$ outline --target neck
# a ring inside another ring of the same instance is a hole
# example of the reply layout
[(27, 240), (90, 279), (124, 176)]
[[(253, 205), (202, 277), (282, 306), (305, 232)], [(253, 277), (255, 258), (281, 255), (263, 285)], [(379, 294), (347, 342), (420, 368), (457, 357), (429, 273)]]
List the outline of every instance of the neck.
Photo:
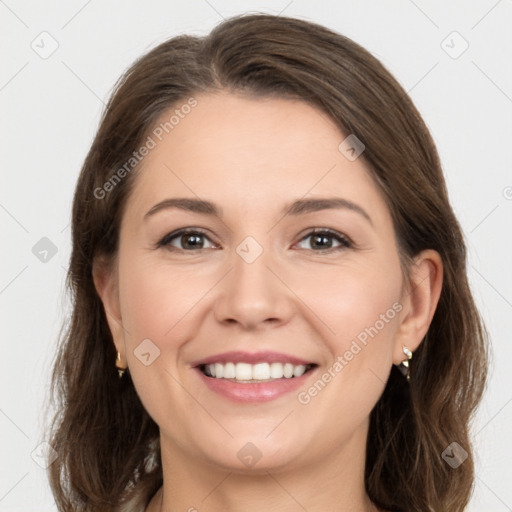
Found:
[(355, 433), (338, 452), (331, 452), (316, 459), (306, 466), (291, 469), (277, 468), (261, 468), (256, 471), (241, 473), (237, 470), (232, 471), (200, 461), (185, 453), (162, 435), (161, 446), (164, 485), (153, 498), (146, 512), (175, 512), (179, 511), (198, 512), (205, 510), (222, 510), (226, 512), (235, 512), (243, 508), (244, 512), (257, 512), (270, 509), (285, 512), (304, 510), (315, 512), (334, 510), (338, 512), (374, 512), (378, 510), (370, 501), (365, 491), (364, 475), (365, 450), (367, 429)]

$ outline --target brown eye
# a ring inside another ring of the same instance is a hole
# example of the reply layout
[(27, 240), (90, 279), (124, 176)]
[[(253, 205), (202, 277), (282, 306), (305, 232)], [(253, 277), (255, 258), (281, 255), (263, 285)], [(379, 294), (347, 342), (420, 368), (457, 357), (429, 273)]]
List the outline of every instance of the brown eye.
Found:
[(209, 239), (204, 232), (196, 230), (179, 230), (181, 231), (174, 232), (167, 235), (159, 242), (158, 247), (166, 247), (170, 249), (176, 249), (184, 251), (191, 251), (205, 249), (205, 240), (209, 240)]
[(313, 231), (301, 239), (301, 242), (310, 239), (309, 246), (304, 248), (318, 252), (329, 251), (334, 251), (344, 249), (352, 246), (350, 240), (345, 236), (340, 233), (325, 229), (323, 230), (319, 230)]

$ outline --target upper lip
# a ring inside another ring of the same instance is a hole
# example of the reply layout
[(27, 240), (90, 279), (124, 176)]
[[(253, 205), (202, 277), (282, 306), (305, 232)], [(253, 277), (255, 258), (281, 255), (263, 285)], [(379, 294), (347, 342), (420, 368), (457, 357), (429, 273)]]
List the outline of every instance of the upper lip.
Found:
[(277, 362), (284, 363), (291, 363), (295, 365), (309, 365), (315, 363), (290, 355), (272, 351), (247, 352), (241, 351), (231, 351), (213, 355), (196, 361), (190, 364), (193, 367), (217, 363), (226, 363), (230, 362), (235, 363), (241, 362), (245, 363), (254, 364), (266, 362), (271, 363)]

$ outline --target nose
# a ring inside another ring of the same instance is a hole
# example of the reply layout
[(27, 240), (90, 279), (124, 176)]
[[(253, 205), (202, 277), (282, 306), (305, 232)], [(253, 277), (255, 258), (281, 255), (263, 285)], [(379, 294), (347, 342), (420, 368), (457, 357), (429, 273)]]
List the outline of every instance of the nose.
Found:
[(291, 318), (294, 312), (293, 293), (286, 285), (285, 281), (280, 274), (267, 251), (265, 251), (254, 261), (246, 260), (237, 253), (233, 254), (233, 268), (221, 282), (214, 308), (215, 317), (221, 324), (236, 324), (246, 330), (256, 330), (274, 327), (287, 323)]

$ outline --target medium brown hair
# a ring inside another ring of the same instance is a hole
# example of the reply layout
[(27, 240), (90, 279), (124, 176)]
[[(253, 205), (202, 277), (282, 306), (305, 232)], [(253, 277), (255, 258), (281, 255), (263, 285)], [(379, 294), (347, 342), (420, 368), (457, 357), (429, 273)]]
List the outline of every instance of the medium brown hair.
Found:
[[(72, 252), (67, 283), (72, 295), (73, 311), (55, 361), (51, 387), (57, 411), (51, 429), (51, 444), (59, 456), (49, 468), (49, 477), (59, 511), (142, 510), (162, 483), (158, 427), (143, 407), (128, 373), (119, 381), (114, 364), (116, 352), (101, 301), (95, 289), (92, 275), (93, 261), (98, 257), (116, 258), (121, 217), (138, 169), (129, 172), (101, 198), (96, 194), (131, 157), (163, 114), (196, 94), (223, 91), (235, 93), (300, 99), (322, 109), (347, 134), (354, 134), (365, 144), (364, 158), (384, 196), (392, 216), (402, 262), (407, 262), (423, 249), (434, 249), (441, 255), (444, 271), (442, 293), (429, 330), (411, 361), (411, 384), (393, 367), (384, 392), (371, 414), (367, 447), (365, 481), (369, 497), (383, 509), (401, 511), (462, 511), (469, 501), (475, 476), (468, 424), (483, 393), (487, 368), (486, 332), (468, 286), (465, 241), (450, 205), (439, 158), (430, 134), (408, 95), (377, 59), (353, 41), (317, 24), (283, 16), (253, 14), (233, 17), (219, 24), (207, 37), (178, 36), (164, 42), (136, 61), (120, 80), (111, 97), (77, 183), (72, 212)], [(442, 460), (441, 453), (455, 440), (470, 454), (456, 470)]]

